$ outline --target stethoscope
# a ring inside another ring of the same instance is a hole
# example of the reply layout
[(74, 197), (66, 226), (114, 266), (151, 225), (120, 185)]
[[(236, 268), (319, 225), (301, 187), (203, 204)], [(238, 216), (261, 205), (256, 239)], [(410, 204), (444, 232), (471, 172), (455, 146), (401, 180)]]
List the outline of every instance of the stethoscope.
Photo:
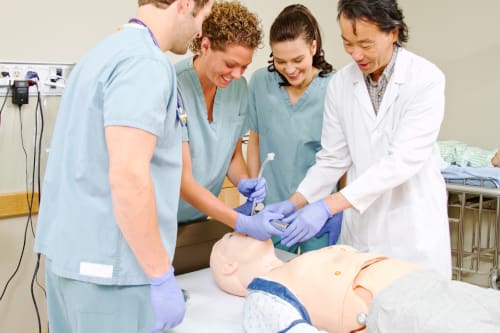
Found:
[[(176, 107), (177, 118), (181, 126), (186, 126), (187, 122), (187, 114), (184, 109), (180, 98), (179, 93), (177, 93), (177, 109)], [(158, 42), (150, 29), (144, 22), (139, 19), (135, 18), (131, 18), (128, 22), (129, 23), (135, 23), (142, 26), (146, 28), (149, 33), (152, 40), (155, 45), (159, 48), (160, 48)]]

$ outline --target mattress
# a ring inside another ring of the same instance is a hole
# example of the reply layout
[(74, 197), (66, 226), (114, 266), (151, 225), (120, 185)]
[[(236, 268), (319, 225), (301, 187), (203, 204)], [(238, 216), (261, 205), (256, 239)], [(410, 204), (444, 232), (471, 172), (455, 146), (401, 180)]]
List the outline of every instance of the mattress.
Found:
[[(176, 277), (179, 284), (187, 293), (188, 297), (186, 304), (186, 314), (182, 323), (178, 326), (170, 331), (177, 333), (192, 333), (196, 332), (211, 333), (235, 333), (244, 332), (242, 325), (242, 314), (244, 298), (228, 294), (218, 288), (213, 279), (209, 268), (205, 268), (200, 270), (180, 275)], [(277, 249), (276, 254), (281, 260), (288, 261), (296, 255)]]

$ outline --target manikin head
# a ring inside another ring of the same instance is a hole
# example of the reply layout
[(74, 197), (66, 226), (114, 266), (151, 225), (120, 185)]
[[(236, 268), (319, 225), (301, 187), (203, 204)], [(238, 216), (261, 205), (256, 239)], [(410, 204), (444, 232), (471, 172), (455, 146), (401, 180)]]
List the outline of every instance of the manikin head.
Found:
[(210, 266), (212, 274), (218, 286), (223, 290), (231, 294), (244, 297), (247, 293), (247, 287), (255, 277), (265, 274), (274, 268), (284, 263), (276, 257), (272, 240), (260, 241), (246, 235), (235, 232), (231, 232), (226, 234), (218, 241), (213, 246), (210, 258)]

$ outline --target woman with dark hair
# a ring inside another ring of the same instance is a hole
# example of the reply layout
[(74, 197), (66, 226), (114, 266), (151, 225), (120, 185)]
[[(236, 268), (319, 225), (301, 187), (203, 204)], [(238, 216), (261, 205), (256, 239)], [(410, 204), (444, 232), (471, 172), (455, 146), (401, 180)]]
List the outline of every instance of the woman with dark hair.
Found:
[[(294, 192), (310, 166), (314, 163), (315, 155), (321, 148), (320, 141), (325, 91), (333, 71), (332, 65), (325, 60), (320, 31), (318, 22), (308, 8), (299, 4), (287, 6), (275, 19), (270, 30), (270, 45), (272, 52), (268, 67), (257, 70), (253, 75), (249, 85), (250, 99), (249, 105), (250, 133), (247, 162), (251, 178), (257, 176), (261, 164), (269, 153), (275, 153), (276, 159), (263, 171), (267, 182), (267, 194), (264, 203), (271, 203), (287, 199)], [(281, 246), (279, 238), (274, 238), (276, 246), (291, 252), (303, 252), (329, 245), (329, 240), (325, 230), (324, 234), (290, 248)], [(290, 201), (290, 207), (280, 212), (287, 216), (296, 209)], [(335, 242), (336, 238), (334, 234), (339, 232), (340, 222), (335, 224), (336, 231), (330, 234), (331, 242)]]

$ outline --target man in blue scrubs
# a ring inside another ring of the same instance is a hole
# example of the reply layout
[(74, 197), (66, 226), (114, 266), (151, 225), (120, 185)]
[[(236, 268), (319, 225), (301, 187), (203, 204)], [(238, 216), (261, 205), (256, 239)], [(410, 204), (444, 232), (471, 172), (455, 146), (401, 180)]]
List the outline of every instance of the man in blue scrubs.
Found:
[(214, 0), (139, 0), (138, 14), (119, 30), (106, 38), (84, 55), (72, 72), (59, 111), (46, 172), (34, 251), (46, 255), (46, 278), (49, 326), (51, 332), (153, 332), (164, 331), (179, 324), (183, 319), (185, 306), (181, 290), (174, 277), (171, 261), (174, 254), (177, 226), (176, 220), (181, 172), (181, 127), (177, 110), (177, 87), (174, 67), (166, 58), (164, 52), (185, 53), (189, 43), (201, 30), (202, 23), (209, 13)]

